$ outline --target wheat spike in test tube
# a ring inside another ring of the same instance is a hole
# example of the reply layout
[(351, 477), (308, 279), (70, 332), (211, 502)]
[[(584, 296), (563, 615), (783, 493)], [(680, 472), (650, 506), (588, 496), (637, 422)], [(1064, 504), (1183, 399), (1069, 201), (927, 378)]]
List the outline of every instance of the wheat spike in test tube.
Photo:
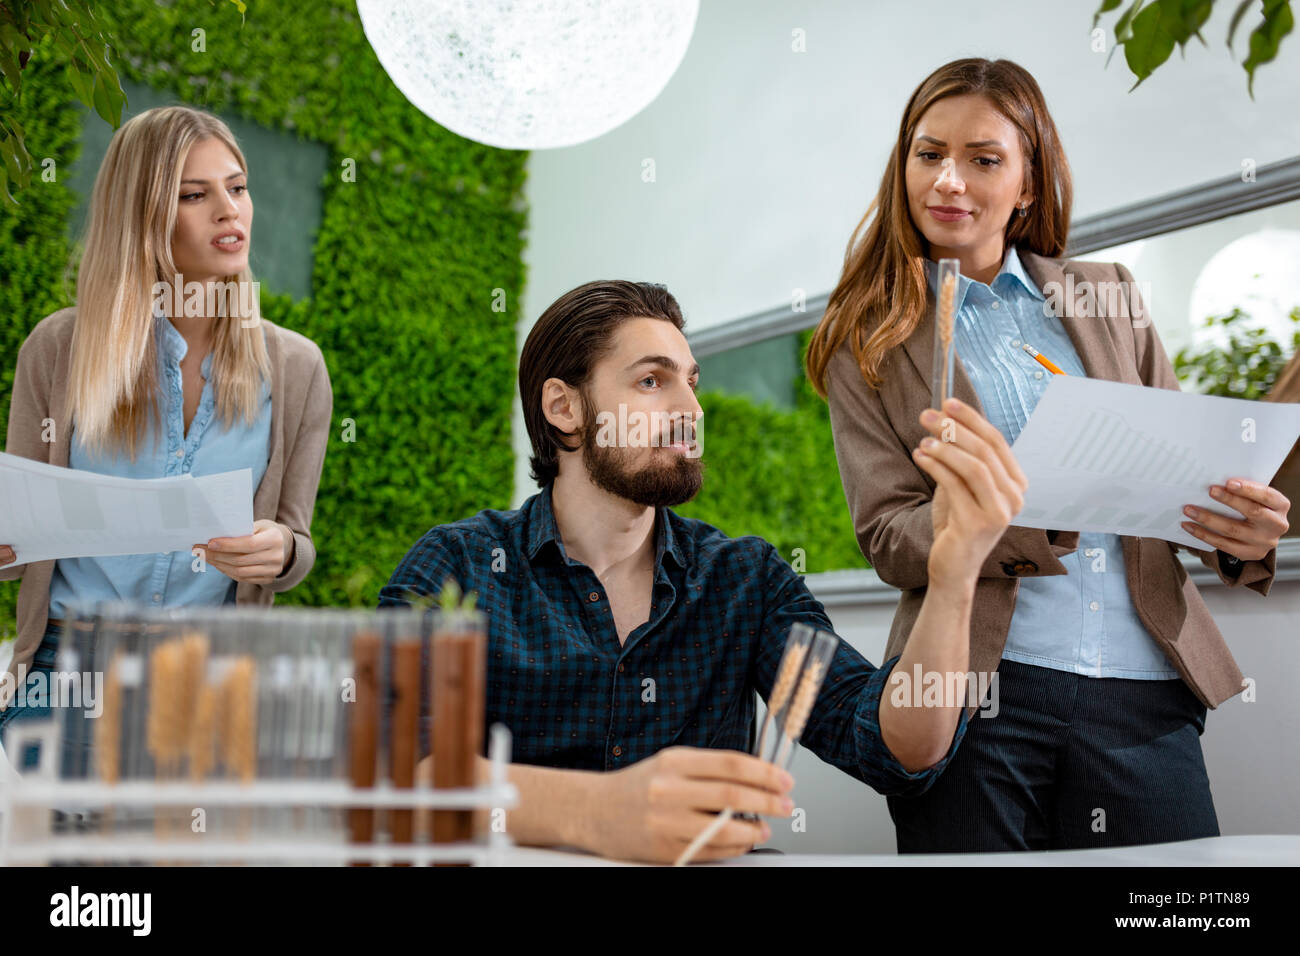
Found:
[[(784, 728), (773, 763), (780, 767), (803, 730), (820, 686), (822, 675), (822, 664), (814, 659), (804, 668), (784, 723)], [(784, 706), (811, 646), (793, 647), (783, 658), (780, 671), (769, 699), (769, 714), (776, 714)], [(674, 862), (674, 866), (685, 866), (734, 816), (734, 808), (727, 807), (693, 840)]]
[(784, 722), (784, 733), (779, 749), (773, 760), (776, 766), (784, 768), (794, 747), (801, 735), (810, 714), (823, 678), (823, 663), (818, 660), (810, 660), (801, 677), (799, 685)]
[(940, 409), (949, 396), (948, 389), (951, 373), (950, 363), (955, 322), (955, 302), (957, 281), (956, 276), (951, 274), (945, 277), (940, 290), (937, 333), (942, 354), (940, 390)]
[(769, 697), (767, 711), (755, 753), (762, 759), (768, 726), (775, 723), (776, 717), (784, 707), (793, 689), (811, 643), (796, 643), (791, 641), (780, 663), (780, 668)]

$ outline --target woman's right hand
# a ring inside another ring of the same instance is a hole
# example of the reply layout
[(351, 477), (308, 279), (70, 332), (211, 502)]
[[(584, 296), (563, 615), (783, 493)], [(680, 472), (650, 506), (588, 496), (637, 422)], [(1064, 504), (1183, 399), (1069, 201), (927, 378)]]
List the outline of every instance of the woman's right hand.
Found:
[(12, 563), (16, 560), (16, 554), (11, 545), (0, 545), (0, 567), (6, 566)]
[(1003, 435), (973, 408), (950, 397), (943, 414), (930, 410), (923, 412), (919, 420), (931, 433), (914, 452), (918, 465), (937, 481), (932, 510), (934, 540), (927, 563), (930, 580), (974, 581), (982, 564), (1021, 509), (1028, 482)]

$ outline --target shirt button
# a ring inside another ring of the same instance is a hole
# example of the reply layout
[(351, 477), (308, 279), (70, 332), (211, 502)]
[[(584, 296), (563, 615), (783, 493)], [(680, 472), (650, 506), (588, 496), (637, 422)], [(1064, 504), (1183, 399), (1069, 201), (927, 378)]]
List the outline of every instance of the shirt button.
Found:
[(612, 754), (616, 757), (621, 756), (622, 750), (620, 746), (616, 745), (612, 748)]
[(995, 310), (1000, 308), (1000, 304), (998, 300), (994, 300), (991, 304), (991, 308), (995, 309)]
[(1021, 343), (1020, 339), (1014, 339), (1011, 344), (1014, 347), (1020, 347)]
[(1100, 606), (1099, 602), (1095, 601), (1090, 602), (1089, 606), (1092, 611), (1096, 611), (1099, 610)]
[(600, 596), (599, 592), (593, 591), (588, 594), (589, 601), (594, 603), (598, 601)]
[(159, 603), (162, 597), (160, 593), (155, 593), (151, 596), (154, 603)]
[(1043, 379), (1043, 371), (1035, 371), (1034, 375), (1035, 379)]
[(184, 458), (184, 453), (183, 449), (178, 449), (175, 454), (177, 458)]

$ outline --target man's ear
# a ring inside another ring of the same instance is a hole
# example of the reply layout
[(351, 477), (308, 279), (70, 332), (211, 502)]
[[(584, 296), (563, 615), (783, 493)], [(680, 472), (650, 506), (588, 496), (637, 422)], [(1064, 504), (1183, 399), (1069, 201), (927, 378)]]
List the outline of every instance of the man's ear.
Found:
[(543, 385), (541, 399), (543, 413), (548, 422), (565, 435), (572, 436), (578, 431), (583, 421), (582, 399), (577, 390), (560, 379), (552, 377), (546, 380)]

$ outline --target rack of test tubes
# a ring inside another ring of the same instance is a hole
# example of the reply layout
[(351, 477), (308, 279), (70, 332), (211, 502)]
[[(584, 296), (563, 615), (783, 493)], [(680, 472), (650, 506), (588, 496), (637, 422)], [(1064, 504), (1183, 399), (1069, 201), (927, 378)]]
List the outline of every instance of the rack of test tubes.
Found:
[(174, 611), (115, 604), (78, 612), (64, 621), (55, 669), (21, 687), (47, 708), (8, 725), (5, 750), (19, 777), (0, 785), (0, 865), (98, 864), (493, 865), (512, 844), (505, 828), (506, 812), (518, 804), (518, 792), (507, 780), (510, 732), (498, 723), (485, 732), (486, 631), (481, 613), (463, 609), (385, 608), (371, 611), (231, 608)]

